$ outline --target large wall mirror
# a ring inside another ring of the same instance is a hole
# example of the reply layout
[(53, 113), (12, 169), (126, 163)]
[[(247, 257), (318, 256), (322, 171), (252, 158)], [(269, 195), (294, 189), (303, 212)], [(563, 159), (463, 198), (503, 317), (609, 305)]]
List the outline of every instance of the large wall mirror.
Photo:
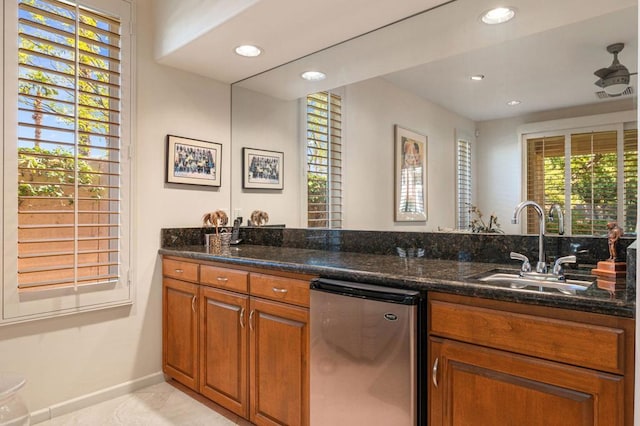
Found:
[[(606, 143), (625, 145), (636, 141), (637, 75), (632, 75), (624, 93), (613, 97), (595, 84), (595, 70), (611, 66), (614, 56), (606, 47), (616, 43), (625, 43), (617, 58), (632, 74), (637, 72), (638, 33), (636, 0), (599, 1), (595, 0), (514, 0), (508, 3), (516, 10), (515, 19), (497, 26), (481, 23), (481, 14), (496, 4), (487, 0), (457, 0), (232, 85), (232, 213), (247, 218), (254, 209), (266, 210), (272, 223), (295, 227), (309, 227), (310, 198), (314, 190), (307, 181), (308, 127), (313, 125), (313, 108), (328, 104), (336, 124), (331, 130), (330, 138), (338, 136), (342, 145), (331, 154), (340, 171), (329, 170), (330, 182), (325, 184), (327, 197), (337, 199), (341, 212), (326, 213), (347, 229), (413, 231), (456, 230), (465, 211), (459, 200), (478, 207), (487, 223), (491, 214), (495, 214), (504, 233), (527, 233), (526, 225), (510, 224), (514, 207), (529, 194), (527, 173), (537, 167), (527, 155), (527, 139), (547, 141), (559, 137), (577, 141), (576, 135), (612, 135)], [(397, 221), (393, 211), (398, 183), (394, 163), (395, 125), (426, 137), (426, 221)], [(283, 153), (282, 189), (252, 189), (243, 187), (243, 147)], [(635, 197), (614, 189), (619, 198), (613, 203), (634, 212)], [(305, 81), (299, 76), (309, 70), (322, 71), (327, 77), (319, 81)], [(565, 209), (577, 195), (560, 189), (558, 199)], [(337, 98), (311, 99), (310, 94), (328, 91)], [(562, 148), (569, 158), (576, 153), (568, 141)], [(571, 173), (562, 168), (564, 176), (571, 180)], [(543, 153), (540, 162), (549, 160)]]

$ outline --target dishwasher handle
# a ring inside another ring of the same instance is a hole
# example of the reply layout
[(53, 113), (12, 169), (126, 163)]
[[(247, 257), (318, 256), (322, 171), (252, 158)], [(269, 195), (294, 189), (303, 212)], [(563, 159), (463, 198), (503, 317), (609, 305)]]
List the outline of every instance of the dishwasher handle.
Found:
[(421, 296), (419, 291), (387, 287), (377, 285), (321, 278), (312, 279), (310, 286), (311, 290), (322, 291), (328, 293), (338, 294), (344, 296), (375, 300), (385, 302), (407, 305), (417, 305)]

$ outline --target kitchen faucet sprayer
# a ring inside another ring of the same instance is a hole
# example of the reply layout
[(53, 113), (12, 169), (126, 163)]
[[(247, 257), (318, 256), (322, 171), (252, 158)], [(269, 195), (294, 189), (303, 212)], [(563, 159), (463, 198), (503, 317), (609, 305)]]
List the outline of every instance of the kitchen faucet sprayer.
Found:
[(533, 207), (537, 211), (539, 222), (539, 256), (536, 268), (536, 272), (541, 273), (547, 273), (547, 267), (545, 259), (544, 244), (545, 220), (545, 213), (541, 206), (535, 202), (530, 200), (526, 200), (518, 204), (515, 209), (513, 214), (512, 221), (513, 224), (517, 224), (519, 216), (522, 210), (529, 206)]

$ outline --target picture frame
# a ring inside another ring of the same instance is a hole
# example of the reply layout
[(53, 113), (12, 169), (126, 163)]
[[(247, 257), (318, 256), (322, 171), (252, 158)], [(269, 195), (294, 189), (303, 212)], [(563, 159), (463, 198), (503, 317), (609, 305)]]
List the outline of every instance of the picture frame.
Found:
[(243, 188), (248, 189), (262, 189), (283, 190), (284, 165), (284, 153), (282, 152), (258, 149), (244, 147), (242, 150), (243, 154)]
[(427, 136), (402, 127), (396, 124), (394, 130), (395, 174), (394, 221), (399, 222), (408, 222), (427, 221)]
[(166, 182), (174, 184), (184, 184), (217, 187), (221, 187), (221, 170), (222, 144), (177, 136), (173, 135), (167, 135), (166, 158)]

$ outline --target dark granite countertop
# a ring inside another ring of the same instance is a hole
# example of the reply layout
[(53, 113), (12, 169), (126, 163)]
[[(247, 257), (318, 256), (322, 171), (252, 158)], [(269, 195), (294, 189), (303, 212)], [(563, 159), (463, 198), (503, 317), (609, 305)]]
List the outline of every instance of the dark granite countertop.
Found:
[(468, 262), (422, 258), (402, 258), (397, 256), (253, 245), (232, 246), (228, 253), (217, 255), (209, 253), (206, 247), (199, 245), (160, 248), (160, 254), (210, 261), (308, 274), (329, 278), (365, 282), (386, 286), (443, 292), (531, 304), (549, 306), (627, 317), (635, 317), (635, 303), (629, 300), (625, 291), (610, 292), (599, 288), (594, 284), (585, 291), (577, 291), (575, 295), (566, 295), (552, 289), (543, 291), (536, 289), (514, 289), (493, 285), (476, 280), (474, 276), (496, 269), (513, 269), (513, 265), (503, 265), (492, 263)]

